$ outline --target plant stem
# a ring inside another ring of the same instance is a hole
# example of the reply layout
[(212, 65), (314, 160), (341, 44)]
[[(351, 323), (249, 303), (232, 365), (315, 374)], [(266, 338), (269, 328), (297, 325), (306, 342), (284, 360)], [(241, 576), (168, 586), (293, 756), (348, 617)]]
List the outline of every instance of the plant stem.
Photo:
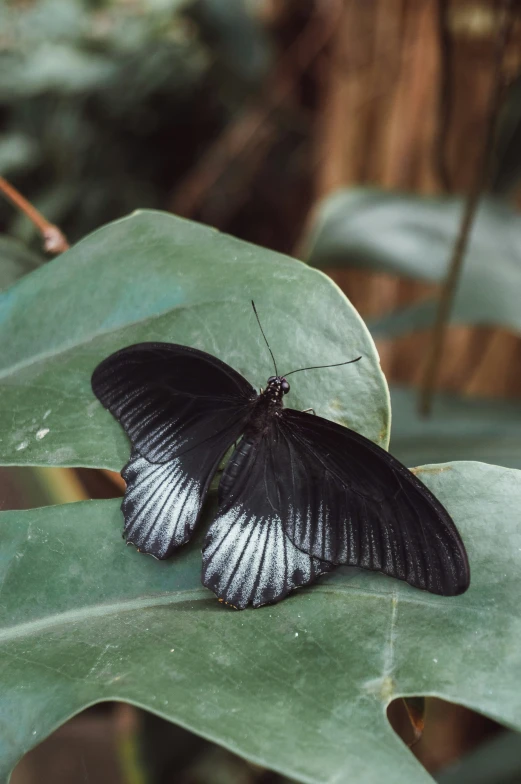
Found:
[(425, 727), (426, 697), (404, 697), (403, 702), (408, 716), (411, 723), (411, 727), (413, 731), (414, 737), (413, 741), (409, 744), (409, 748), (412, 748), (421, 738)]
[(438, 104), (438, 124), (435, 142), (435, 160), (438, 176), (445, 192), (451, 192), (451, 179), (446, 158), (446, 141), (452, 113), (452, 85), (450, 76), (453, 65), (453, 46), (448, 21), (449, 4), (450, 0), (438, 0), (438, 34), (440, 47), (440, 70)]
[(52, 224), (24, 197), (6, 180), (0, 176), (0, 190), (9, 201), (29, 218), (41, 234), (44, 241), (44, 250), (50, 253), (57, 254), (63, 252), (70, 247), (64, 235), (58, 227)]
[(429, 416), (432, 408), (432, 400), (437, 380), (445, 342), (446, 334), (455, 295), (459, 281), (467, 247), (480, 199), (488, 181), (491, 163), (496, 122), (503, 92), (503, 57), (512, 24), (512, 9), (514, 0), (501, 0), (500, 13), (500, 22), (495, 51), (494, 66), (481, 164), (478, 170), (474, 185), (467, 198), (458, 234), (453, 249), (446, 278), (439, 299), (435, 323), (433, 329), (430, 350), (420, 389), (419, 411), (422, 416)]

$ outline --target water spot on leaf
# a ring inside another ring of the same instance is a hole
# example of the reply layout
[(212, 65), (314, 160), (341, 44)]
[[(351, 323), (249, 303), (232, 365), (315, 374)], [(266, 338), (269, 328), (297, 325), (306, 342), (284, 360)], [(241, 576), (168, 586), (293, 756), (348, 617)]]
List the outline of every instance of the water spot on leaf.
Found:
[(89, 418), (93, 417), (96, 410), (100, 405), (97, 400), (95, 400), (88, 404), (86, 411), (87, 415)]
[(76, 453), (72, 446), (65, 446), (57, 449), (50, 453), (51, 458), (53, 462), (57, 464), (63, 462), (70, 460), (74, 458)]

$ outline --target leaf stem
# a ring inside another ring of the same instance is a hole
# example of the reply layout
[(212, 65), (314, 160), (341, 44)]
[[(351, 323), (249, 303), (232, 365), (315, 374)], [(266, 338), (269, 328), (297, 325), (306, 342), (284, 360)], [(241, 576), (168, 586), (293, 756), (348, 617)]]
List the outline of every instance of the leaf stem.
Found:
[(58, 227), (52, 224), (11, 184), (4, 178), (0, 176), (0, 190), (9, 201), (29, 218), (41, 234), (43, 238), (45, 251), (51, 253), (56, 254), (61, 253), (68, 249), (69, 245), (65, 236)]
[(433, 329), (429, 354), (420, 389), (419, 411), (422, 416), (429, 416), (432, 408), (432, 400), (438, 377), (451, 312), (470, 236), (480, 199), (488, 181), (491, 166), (494, 137), (497, 118), (504, 87), (503, 58), (512, 24), (511, 16), (514, 0), (501, 0), (499, 30), (496, 42), (494, 61), (494, 68), (488, 109), (481, 164), (478, 169), (474, 185), (468, 195), (462, 217), (459, 231), (452, 252), (447, 273), (439, 299), (435, 323)]

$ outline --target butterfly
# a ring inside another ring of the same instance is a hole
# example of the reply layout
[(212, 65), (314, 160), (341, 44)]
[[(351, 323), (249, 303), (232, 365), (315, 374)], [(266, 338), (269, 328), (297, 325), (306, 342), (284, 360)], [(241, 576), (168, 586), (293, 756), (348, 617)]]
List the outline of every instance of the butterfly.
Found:
[(218, 511), (204, 539), (202, 581), (223, 602), (239, 609), (278, 602), (293, 590), (344, 564), (379, 571), (436, 594), (450, 596), (463, 593), (471, 583), (465, 547), (448, 512), (424, 484), (397, 459), (359, 433), (308, 412), (283, 407), (283, 398), (291, 391), (287, 376), (306, 368), (280, 375), (253, 303), (260, 329), (273, 359), (275, 374), (259, 394), (241, 374), (213, 355), (191, 347), (162, 342), (133, 344), (109, 356), (96, 367), (91, 380), (94, 394), (121, 424), (133, 444), (130, 459), (121, 473), (127, 484), (122, 504), (125, 540), (159, 559), (167, 558), (191, 539), (210, 483), (227, 451), (235, 445), (218, 485)]

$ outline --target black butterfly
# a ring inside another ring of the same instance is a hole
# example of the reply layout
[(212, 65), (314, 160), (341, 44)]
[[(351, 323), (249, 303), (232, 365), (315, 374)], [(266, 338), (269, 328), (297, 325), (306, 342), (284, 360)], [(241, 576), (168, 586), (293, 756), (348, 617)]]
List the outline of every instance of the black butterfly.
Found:
[(134, 447), (129, 461), (121, 473), (127, 484), (122, 506), (126, 541), (157, 558), (166, 558), (191, 538), (209, 484), (228, 448), (237, 443), (219, 482), (217, 514), (204, 541), (202, 582), (223, 601), (239, 609), (277, 602), (294, 589), (343, 564), (380, 571), (430, 592), (448, 596), (462, 593), (469, 587), (470, 573), (464, 545), (449, 514), (422, 482), (396, 459), (362, 435), (313, 414), (283, 408), (283, 397), (291, 389), (285, 377), (275, 373), (260, 394), (236, 371), (212, 355), (190, 347), (166, 343), (144, 343), (124, 348), (105, 359), (93, 372), (92, 389), (101, 402), (123, 426)]

